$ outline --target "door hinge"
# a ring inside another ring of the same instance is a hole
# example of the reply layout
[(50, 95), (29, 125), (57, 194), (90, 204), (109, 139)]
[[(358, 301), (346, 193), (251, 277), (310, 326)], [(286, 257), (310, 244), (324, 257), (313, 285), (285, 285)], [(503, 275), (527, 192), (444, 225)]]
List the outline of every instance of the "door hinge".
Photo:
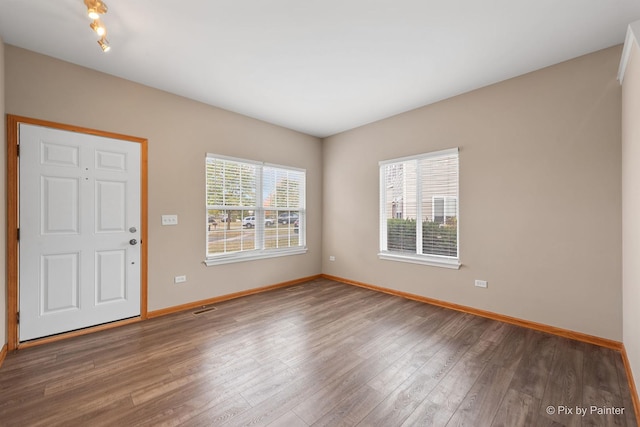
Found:
[(18, 158), (20, 155), (20, 146), (18, 143), (17, 148), (17, 150), (16, 150)]
[(17, 312), (16, 317), (16, 323), (19, 324), (20, 322), (20, 312)]
[(19, 242), (20, 238), (20, 230), (18, 227), (17, 232), (17, 239)]

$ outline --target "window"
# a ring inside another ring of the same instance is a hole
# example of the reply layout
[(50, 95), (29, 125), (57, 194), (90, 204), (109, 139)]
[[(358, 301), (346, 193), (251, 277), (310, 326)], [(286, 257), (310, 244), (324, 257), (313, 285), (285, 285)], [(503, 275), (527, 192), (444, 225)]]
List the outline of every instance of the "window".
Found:
[(211, 265), (302, 253), (306, 252), (305, 241), (305, 184), (306, 172), (300, 169), (266, 164), (252, 161), (207, 154), (206, 160), (207, 254), (206, 264)]
[(380, 162), (380, 258), (454, 268), (459, 268), (458, 241), (458, 148)]

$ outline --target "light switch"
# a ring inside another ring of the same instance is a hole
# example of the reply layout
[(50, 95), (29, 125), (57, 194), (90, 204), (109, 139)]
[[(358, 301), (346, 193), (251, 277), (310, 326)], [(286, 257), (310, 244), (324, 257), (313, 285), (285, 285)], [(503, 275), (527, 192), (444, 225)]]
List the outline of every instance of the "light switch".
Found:
[(172, 225), (177, 225), (178, 223), (178, 216), (176, 215), (162, 215), (162, 224), (163, 226)]

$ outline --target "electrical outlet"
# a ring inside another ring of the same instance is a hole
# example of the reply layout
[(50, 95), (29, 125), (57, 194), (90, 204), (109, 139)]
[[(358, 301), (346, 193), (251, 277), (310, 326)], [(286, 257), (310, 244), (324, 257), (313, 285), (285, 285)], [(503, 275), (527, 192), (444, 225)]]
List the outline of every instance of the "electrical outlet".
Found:
[(336, 257), (335, 259), (335, 256), (329, 256), (329, 261), (335, 261)]
[(162, 224), (163, 226), (172, 225), (177, 225), (178, 223), (178, 216), (176, 215), (162, 215)]
[(174, 279), (174, 283), (183, 283), (187, 281), (187, 279), (186, 275), (183, 275), (179, 276), (175, 276)]
[(483, 288), (487, 288), (488, 286), (488, 282), (484, 280), (475, 280), (475, 286), (478, 287)]

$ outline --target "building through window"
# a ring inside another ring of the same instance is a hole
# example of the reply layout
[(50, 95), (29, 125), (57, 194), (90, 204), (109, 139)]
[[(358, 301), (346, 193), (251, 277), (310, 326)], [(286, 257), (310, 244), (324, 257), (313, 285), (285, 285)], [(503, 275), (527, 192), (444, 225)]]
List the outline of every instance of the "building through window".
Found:
[(380, 258), (459, 268), (458, 233), (459, 200), (458, 191), (458, 148), (380, 162)]

